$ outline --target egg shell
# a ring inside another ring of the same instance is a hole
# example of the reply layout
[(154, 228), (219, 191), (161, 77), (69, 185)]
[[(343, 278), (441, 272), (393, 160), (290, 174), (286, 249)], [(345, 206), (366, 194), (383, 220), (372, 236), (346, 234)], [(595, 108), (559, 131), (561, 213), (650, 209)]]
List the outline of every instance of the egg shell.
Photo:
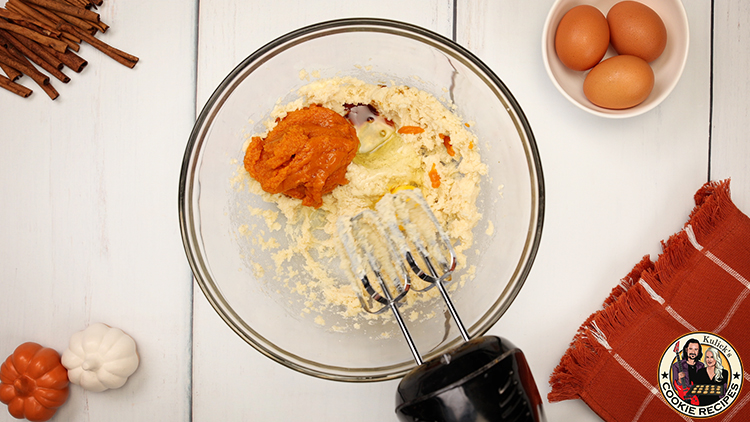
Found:
[(610, 36), (606, 18), (600, 10), (590, 5), (580, 5), (569, 10), (562, 18), (556, 30), (555, 39), (555, 50), (562, 63), (568, 68), (579, 71), (588, 70), (600, 62), (608, 49)]
[(601, 62), (590, 71), (584, 80), (583, 89), (585, 96), (595, 105), (609, 109), (626, 109), (638, 105), (648, 97), (654, 87), (654, 74), (652, 69), (646, 61), (638, 57), (630, 55), (619, 55), (607, 59)]
[(662, 54), (667, 44), (667, 32), (665, 24), (657, 13), (652, 9), (644, 4), (634, 1), (623, 1), (614, 5), (607, 13), (607, 20), (610, 32), (610, 42), (618, 54), (638, 56), (648, 62), (652, 62)]

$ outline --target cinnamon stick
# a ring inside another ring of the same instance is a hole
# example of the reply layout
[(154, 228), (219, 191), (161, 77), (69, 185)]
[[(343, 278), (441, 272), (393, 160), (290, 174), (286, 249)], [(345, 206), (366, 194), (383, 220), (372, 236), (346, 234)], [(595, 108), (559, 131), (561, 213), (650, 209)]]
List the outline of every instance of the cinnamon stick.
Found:
[(60, 71), (60, 69), (48, 62), (33, 50), (22, 43), (11, 34), (4, 30), (0, 30), (0, 39), (12, 46), (31, 61), (35, 63), (50, 74), (62, 82), (67, 84), (70, 80), (69, 77)]
[(48, 27), (41, 23), (35, 23), (31, 20), (24, 20), (22, 21), (13, 22), (17, 25), (20, 26), (44, 36), (47, 37), (59, 40), (63, 33), (61, 31)]
[(80, 51), (80, 44), (79, 46), (80, 41), (77, 42), (63, 35), (62, 37), (61, 35), (61, 41), (62, 41), (67, 45), (68, 49), (78, 52)]
[(19, 79), (23, 74), (17, 70), (13, 68), (2, 63), (0, 63), (0, 69), (2, 69), (11, 81), (15, 81)]
[(6, 4), (6, 8), (0, 8), (0, 17), (4, 18), (4, 19), (13, 21), (16, 20), (24, 20), (28, 18), (24, 16), (7, 8), (8, 4), (7, 2)]
[[(32, 69), (37, 70), (33, 66), (24, 55), (4, 39), (5, 38), (0, 37), (0, 46), (2, 47), (2, 51), (9, 55), (23, 65), (27, 69)], [(24, 74), (25, 73), (23, 68), (16, 67), (17, 70), (21, 70)]]
[(0, 87), (1, 87), (15, 94), (25, 98), (31, 95), (33, 91), (30, 89), (14, 82), (14, 81), (4, 76), (0, 75)]
[(59, 92), (50, 84), (49, 83), (41, 85), (42, 90), (50, 97), (50, 99), (54, 100), (59, 97)]
[(92, 34), (96, 33), (99, 28), (92, 23), (94, 22), (84, 20), (68, 14), (61, 12), (55, 12), (55, 14), (65, 21), (77, 27), (82, 30)]
[[(26, 5), (26, 6), (43, 15), (48, 19), (53, 22), (55, 27), (59, 28), (61, 24), (67, 22), (93, 34), (97, 31), (98, 27), (91, 22), (76, 18), (75, 16), (67, 15), (61, 12), (57, 12), (34, 5)], [(81, 39), (72, 34), (63, 31), (61, 34), (62, 40), (68, 44), (68, 47), (78, 51), (78, 48), (71, 47), (69, 41), (79, 44), (81, 43)], [(12, 1), (21, 1), (19, 0), (9, 0)]]
[(26, 2), (35, 4), (43, 7), (47, 9), (65, 13), (71, 15), (90, 21), (95, 22), (99, 20), (99, 14), (90, 10), (53, 0), (25, 0)]
[[(94, 21), (88, 21), (84, 20), (72, 15), (57, 11), (57, 12), (42, 8), (41, 6), (36, 6), (41, 11), (45, 11), (49, 13), (55, 13), (56, 15), (81, 29), (89, 32), (93, 35), (97, 30), (104, 33), (109, 29), (109, 25), (108, 25), (100, 20)], [(65, 0), (72, 4), (76, 0)]]
[(6, 4), (7, 9), (22, 16), (21, 20), (12, 20), (12, 23), (21, 26), (45, 36), (56, 39), (61, 40), (62, 32), (56, 29), (57, 25), (56, 21), (50, 19), (28, 5), (17, 0), (9, 0)]
[(93, 36), (82, 31), (81, 31), (69, 24), (63, 24), (59, 27), (64, 31), (71, 32), (105, 54), (109, 56), (119, 63), (131, 68), (135, 66), (139, 59), (135, 56), (129, 54), (115, 48), (107, 44)]
[[(64, 20), (51, 11), (50, 11), (41, 7), (25, 3), (21, 0), (8, 0), (6, 7), (15, 10), (24, 15), (32, 18), (49, 28), (49, 33), (47, 35), (58, 39), (65, 34), (55, 29)], [(72, 39), (75, 43), (80, 43), (81, 39)], [(23, 25), (20, 21), (18, 24)]]
[(46, 25), (51, 28), (55, 28), (56, 23), (29, 5), (18, 0), (8, 0), (5, 7), (10, 10), (15, 11), (20, 14), (24, 16), (28, 19), (29, 18)]
[(59, 38), (61, 33), (55, 29), (56, 24), (38, 13), (27, 5), (19, 2), (16, 0), (9, 0), (6, 4), (6, 9), (11, 12), (20, 15), (21, 19), (11, 19), (12, 22), (18, 25), (34, 31), (46, 36), (54, 38)]
[[(53, 19), (57, 24), (63, 20), (68, 22), (81, 29), (89, 32), (93, 34), (98, 30), (104, 33), (110, 27), (100, 20), (95, 21), (88, 21), (64, 12), (50, 10), (38, 5), (29, 6), (27, 7), (32, 7), (39, 13), (45, 14), (48, 18)], [(9, 0), (9, 2), (14, 1), (18, 2), (29, 1), (27, 0)]]
[(4, 29), (14, 33), (26, 36), (26, 37), (34, 40), (41, 44), (47, 45), (60, 52), (64, 52), (68, 46), (63, 42), (58, 39), (52, 38), (41, 34), (35, 31), (20, 25), (13, 24), (3, 19), (0, 19), (0, 29)]
[(60, 53), (51, 49), (47, 50), (54, 56), (64, 63), (64, 65), (72, 70), (77, 73), (80, 73), (88, 64), (86, 60), (72, 51), (68, 50), (64, 53)]
[(92, 25), (96, 27), (100, 32), (105, 33), (109, 29), (109, 25), (108, 25), (100, 20), (97, 22), (92, 22)]
[(86, 8), (90, 7), (90, 3), (88, 1), (84, 0), (64, 0), (68, 3), (75, 6)]
[(64, 65), (62, 61), (52, 54), (48, 49), (48, 47), (43, 46), (25, 37), (16, 34), (14, 37), (16, 39), (25, 46), (33, 51), (57, 69), (61, 71)]
[(16, 69), (27, 75), (45, 91), (52, 100), (56, 99), (60, 95), (49, 82), (49, 77), (46, 75), (40, 72), (29, 63), (16, 59), (8, 49), (2, 47), (0, 50), (0, 63), (3, 63)]
[[(51, 26), (56, 27), (65, 22), (63, 18), (51, 11), (42, 7), (23, 3), (21, 0), (9, 0), (6, 5), (14, 8), (30, 16), (32, 15), (51, 23)], [(77, 52), (81, 49), (79, 45), (82, 41), (82, 40), (70, 33), (57, 31), (57, 37), (66, 44), (71, 49)]]
[[(65, 41), (67, 40), (76, 44), (79, 44), (83, 41), (80, 38), (66, 32), (62, 32), (61, 34), (61, 38), (64, 42)], [(78, 49), (74, 49), (75, 51), (79, 51)]]
[(55, 23), (51, 21), (30, 6), (20, 1), (16, 0), (8, 0), (5, 6), (7, 10), (13, 11), (18, 14), (22, 16), (22, 19), (28, 21), (29, 18), (41, 24), (47, 25), (48, 27), (53, 28), (55, 27)]
[(28, 97), (33, 91), (14, 81), (25, 74), (43, 89), (53, 101), (60, 95), (50, 83), (50, 76), (39, 71), (35, 65), (66, 84), (71, 79), (61, 71), (64, 65), (79, 74), (89, 63), (77, 53), (83, 40), (124, 66), (132, 68), (137, 64), (139, 58), (113, 47), (95, 36), (97, 32), (106, 32), (110, 26), (101, 21), (99, 14), (93, 11), (102, 4), (102, 0), (6, 0), (4, 7), (0, 6), (0, 68), (7, 76), (0, 75), (0, 87), (23, 97)]
[[(81, 39), (67, 33), (52, 29), (48, 29), (43, 26), (40, 26), (29, 21), (14, 22), (18, 25), (40, 34), (60, 41), (65, 44), (68, 48), (78, 52), (80, 48)], [(53, 49), (59, 50), (61, 49), (56, 47)]]

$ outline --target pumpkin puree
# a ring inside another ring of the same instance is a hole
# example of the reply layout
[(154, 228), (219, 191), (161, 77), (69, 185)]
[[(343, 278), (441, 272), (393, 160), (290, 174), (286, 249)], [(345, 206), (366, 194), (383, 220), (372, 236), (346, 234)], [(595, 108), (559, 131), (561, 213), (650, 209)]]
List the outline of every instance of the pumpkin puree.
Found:
[(318, 208), (323, 204), (322, 195), (329, 193), (338, 186), (347, 184), (346, 174), (347, 168), (357, 153), (359, 146), (359, 140), (355, 129), (350, 122), (336, 112), (318, 105), (311, 106), (290, 112), (273, 128), (265, 139), (254, 137), (248, 147), (244, 159), (244, 167), (252, 177), (260, 183), (263, 190), (271, 194), (282, 193), (293, 198), (301, 199), (303, 205)]

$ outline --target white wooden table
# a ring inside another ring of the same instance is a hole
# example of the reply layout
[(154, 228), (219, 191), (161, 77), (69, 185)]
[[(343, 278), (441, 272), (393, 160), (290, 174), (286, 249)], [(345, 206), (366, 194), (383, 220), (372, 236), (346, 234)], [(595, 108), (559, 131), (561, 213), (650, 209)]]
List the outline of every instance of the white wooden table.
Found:
[[(539, 145), (546, 183), (546, 215), (541, 247), (529, 279), (510, 309), (490, 333), (507, 337), (525, 351), (543, 397), (550, 390), (546, 382), (581, 322), (599, 306), (610, 290), (644, 254), (658, 255), (661, 241), (680, 229), (692, 208), (692, 195), (705, 181), (732, 177), (733, 198), (741, 209), (750, 213), (750, 149), (744, 135), (749, 124), (750, 6), (743, 0), (684, 0), (690, 23), (690, 54), (682, 79), (668, 99), (649, 113), (626, 120), (609, 120), (590, 115), (571, 105), (555, 89), (545, 73), (541, 57), (541, 29), (552, 1), (486, 0), (400, 0), (328, 2), (278, 0), (271, 2), (218, 0), (106, 1), (100, 12), (111, 28), (102, 39), (142, 59), (133, 71), (86, 46), (80, 51), (90, 64), (67, 85), (55, 84), (62, 96), (52, 103), (39, 89), (28, 100), (0, 91), (0, 356), (4, 360), (21, 342), (32, 341), (63, 351), (71, 334), (98, 320), (123, 329), (137, 339), (142, 365), (122, 389), (90, 394), (76, 386), (53, 420), (62, 421), (274, 421), (392, 421), (396, 381), (354, 385), (314, 379), (278, 365), (248, 346), (221, 321), (192, 280), (181, 242), (177, 214), (177, 187), (182, 156), (194, 119), (216, 86), (232, 68), (261, 45), (300, 26), (334, 18), (368, 16), (405, 20), (453, 38), (487, 63), (508, 86), (525, 110)], [(544, 403), (548, 421), (596, 421), (600, 419), (581, 402)], [(14, 420), (2, 407), (0, 421)]]

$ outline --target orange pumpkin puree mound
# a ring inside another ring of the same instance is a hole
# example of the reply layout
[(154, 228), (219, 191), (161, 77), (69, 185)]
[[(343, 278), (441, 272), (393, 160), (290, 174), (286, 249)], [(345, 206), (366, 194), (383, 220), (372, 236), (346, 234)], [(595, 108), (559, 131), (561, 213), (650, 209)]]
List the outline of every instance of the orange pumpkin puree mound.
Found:
[(345, 176), (347, 168), (357, 153), (359, 146), (359, 140), (355, 129), (349, 121), (334, 111), (321, 106), (312, 106), (288, 113), (265, 138), (253, 137), (244, 157), (244, 167), (252, 177), (260, 183), (263, 190), (271, 194), (280, 193), (302, 200), (303, 205), (318, 208), (323, 204), (322, 196), (330, 192), (338, 186), (348, 184)]

